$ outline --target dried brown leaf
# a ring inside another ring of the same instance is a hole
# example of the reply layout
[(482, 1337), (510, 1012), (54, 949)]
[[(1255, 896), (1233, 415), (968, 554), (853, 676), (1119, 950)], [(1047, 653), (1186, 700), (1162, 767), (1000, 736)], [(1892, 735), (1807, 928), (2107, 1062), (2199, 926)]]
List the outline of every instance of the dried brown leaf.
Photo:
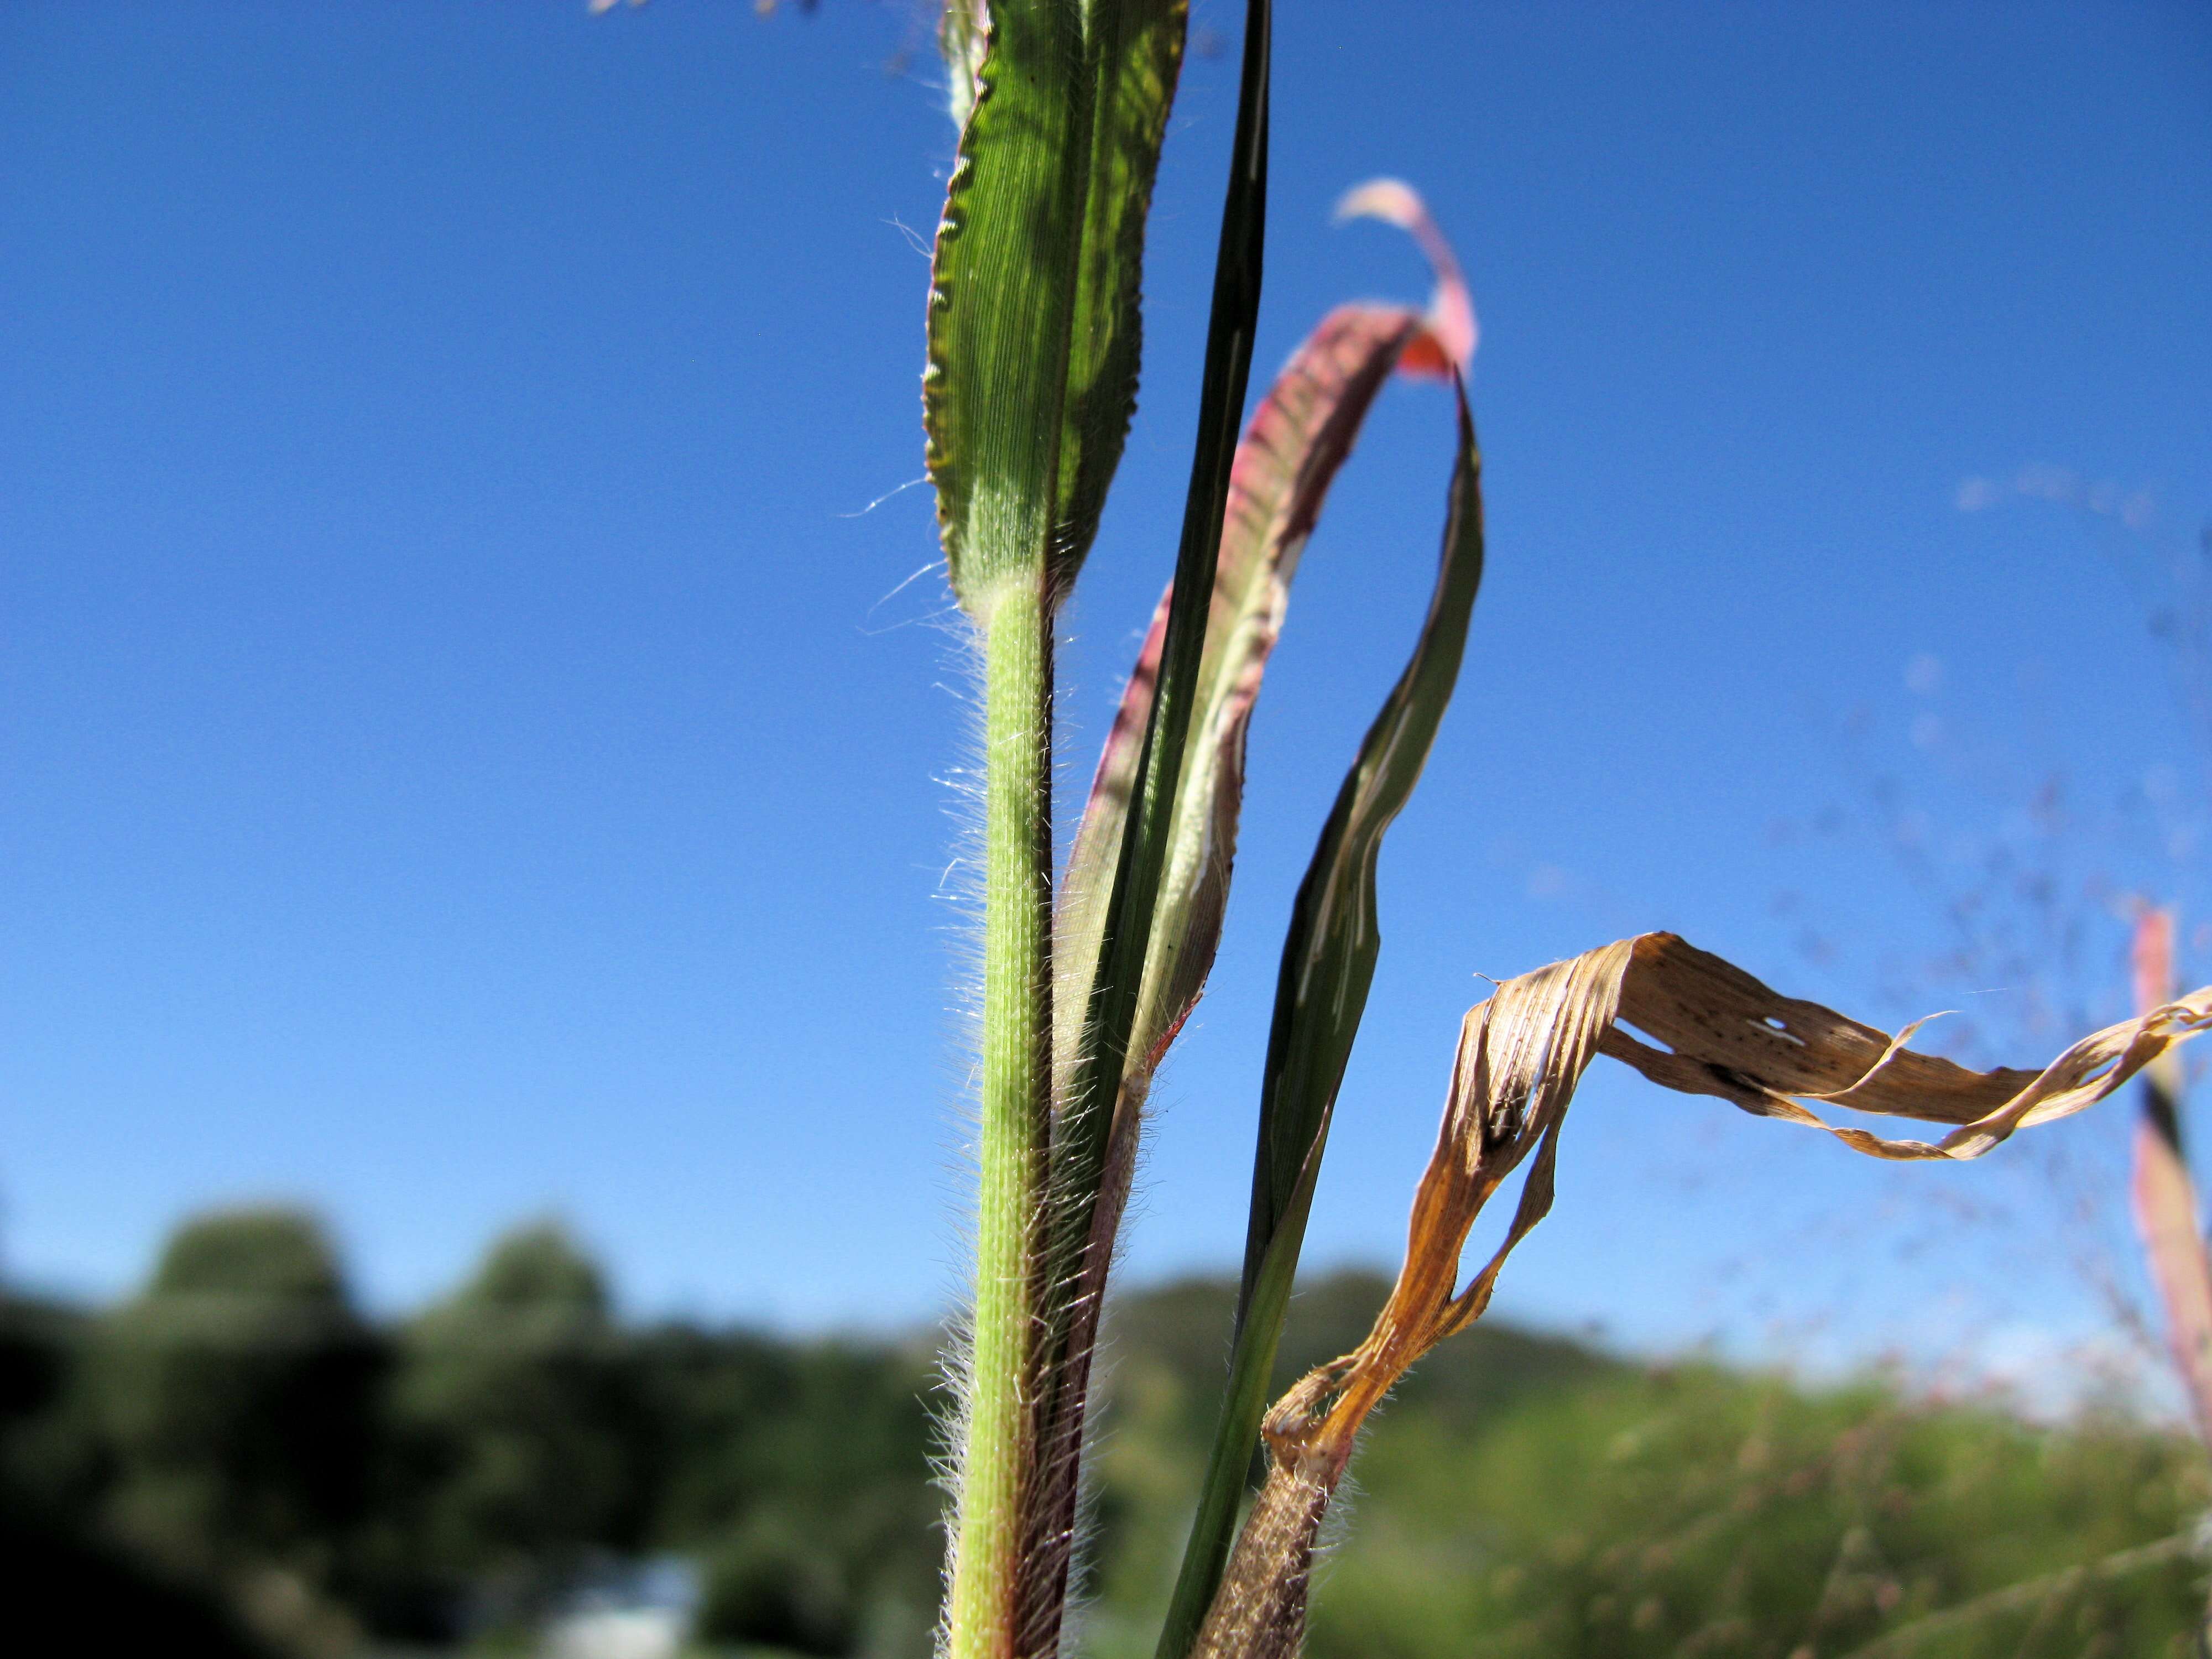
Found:
[[(1300, 1641), (1313, 1539), (1366, 1416), (1422, 1353), (1483, 1313), (1508, 1254), (1550, 1209), (1559, 1126), (1584, 1071), (1599, 1053), (1620, 1060), (1669, 1090), (1728, 1099), (1752, 1114), (1822, 1128), (1863, 1154), (1891, 1159), (1977, 1158), (2019, 1128), (2075, 1113), (2111, 1094), (2175, 1044), (2212, 1025), (2212, 986), (2079, 1041), (2042, 1071), (1974, 1071), (1905, 1046), (1922, 1022), (1893, 1036), (1814, 1003), (1783, 997), (1745, 972), (1669, 933), (1637, 936), (1510, 980), (1466, 1015), (1437, 1144), (1414, 1196), (1406, 1262), (1382, 1313), (1360, 1348), (1308, 1374), (1275, 1405), (1263, 1426), (1272, 1468), (1194, 1650), (1200, 1659), (1287, 1659)], [(1505, 1241), (1465, 1289), (1455, 1289), (1461, 1250), (1483, 1205), (1532, 1152), (1535, 1154)], [(1956, 1126), (1937, 1142), (1891, 1139), (1820, 1119), (1808, 1103)]]

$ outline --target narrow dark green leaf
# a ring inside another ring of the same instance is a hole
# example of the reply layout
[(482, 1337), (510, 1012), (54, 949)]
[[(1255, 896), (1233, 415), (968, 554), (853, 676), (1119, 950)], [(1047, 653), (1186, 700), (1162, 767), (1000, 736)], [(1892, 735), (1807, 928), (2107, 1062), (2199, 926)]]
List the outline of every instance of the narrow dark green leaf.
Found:
[(1251, 1210), (1231, 1378), (1195, 1520), (1158, 1651), (1162, 1659), (1184, 1659), (1218, 1585), (1255, 1447), (1267, 1389), (1334, 1102), (1365, 1006), (1380, 943), (1375, 875), (1382, 836), (1415, 786), (1455, 683), (1484, 563), (1479, 451), (1462, 384), (1455, 374), (1459, 437), (1437, 582), (1413, 656), (1370, 729), (1339, 793), (1297, 896), (1282, 959), (1262, 1091)]
[[(1271, 0), (1248, 0), (1237, 119), (1219, 235), (1194, 450), (1154, 694), (1129, 783), (1138, 806), (1122, 834), (1099, 918), (1095, 961), (1068, 1090), (1060, 1099), (1054, 1139), (1048, 1282), (1065, 1294), (1064, 1316), (1047, 1335), (1048, 1395), (1041, 1403), (1042, 1473), (1031, 1520), (1032, 1549), (1054, 1561), (1039, 1582), (1032, 1625), (1056, 1639), (1071, 1563), (1089, 1376), (1100, 1303), (1120, 1208), (1117, 1192), (1102, 1206), (1108, 1152), (1168, 848), (1213, 586), (1240, 421), (1247, 392), (1262, 276), (1267, 172), (1272, 15)], [(1080, 510), (1090, 500), (1079, 478), (1069, 499)]]
[[(1270, 0), (1249, 0), (1238, 122), (1218, 247), (1199, 422), (1177, 559), (1141, 745), (1131, 775), (1136, 807), (1132, 824), (1118, 836), (1087, 994), (1078, 1078), (1070, 1099), (1079, 1115), (1085, 1102), (1110, 1103), (1120, 1080), (1152, 933), (1152, 920), (1174, 830), (1176, 798), (1196, 696), (1231, 495), (1260, 299), (1267, 178), (1271, 11)], [(1088, 1148), (1103, 1145), (1104, 1126), (1093, 1113), (1070, 1139), (1079, 1169)], [(1097, 884), (1079, 872), (1075, 879), (1086, 888)]]
[[(1166, 868), (1237, 456), (1238, 425), (1247, 392), (1261, 278), (1267, 187), (1271, 14), (1270, 0), (1249, 0), (1239, 114), (1221, 229), (1195, 447), (1176, 570), (1161, 629), (1139, 744), (1117, 787), (1125, 821), (1093, 837), (1071, 872), (1079, 905), (1089, 905), (1066, 966), (1079, 975), (1081, 1036), (1073, 1046), (1061, 1134), (1055, 1145), (1055, 1182), (1081, 1200), (1065, 1237), (1064, 1268), (1076, 1270), (1090, 1231), (1089, 1194), (1095, 1194), (1139, 997), (1162, 879)], [(1117, 720), (1116, 738), (1126, 745), (1137, 726)]]

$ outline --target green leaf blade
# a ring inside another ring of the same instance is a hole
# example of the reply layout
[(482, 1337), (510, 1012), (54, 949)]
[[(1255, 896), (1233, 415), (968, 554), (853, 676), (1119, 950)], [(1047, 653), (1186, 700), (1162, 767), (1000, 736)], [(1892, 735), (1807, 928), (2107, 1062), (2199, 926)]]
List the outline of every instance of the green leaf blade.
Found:
[(964, 608), (980, 618), (1010, 580), (1042, 572), (1054, 599), (1066, 593), (1091, 541), (1134, 406), (1141, 334), (1139, 313), (1144, 223), (1181, 61), (1185, 18), (1183, 0), (1095, 0), (1080, 7), (1047, 0), (1001, 0), (982, 17), (968, 7), (952, 38), (972, 70), (972, 94), (933, 253), (924, 403), (928, 461), (952, 585)]
[(1267, 1065), (1244, 1273), (1248, 1300), (1304, 1171), (1325, 1139), (1328, 1117), (1357, 1035), (1381, 941), (1375, 875), (1383, 835), (1410, 799), (1455, 685), (1484, 562), (1479, 453), (1463, 391), (1457, 386), (1459, 438), (1439, 575), (1413, 655), (1378, 715), (1340, 793), (1298, 896), (1279, 976), (1277, 1010)]

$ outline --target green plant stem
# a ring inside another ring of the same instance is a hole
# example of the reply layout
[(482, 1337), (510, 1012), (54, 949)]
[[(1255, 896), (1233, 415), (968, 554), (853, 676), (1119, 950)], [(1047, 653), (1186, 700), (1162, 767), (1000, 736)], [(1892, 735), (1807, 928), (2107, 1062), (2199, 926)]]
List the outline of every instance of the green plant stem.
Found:
[(1052, 620), (1041, 570), (1033, 580), (1009, 580), (988, 610), (982, 629), (985, 660), (985, 894), (979, 1197), (974, 1325), (947, 1639), (950, 1659), (1016, 1659), (1022, 1603), (1023, 1497), (1031, 1481), (1037, 1451), (1036, 1419), (1050, 1104), (1052, 849), (1050, 820)]

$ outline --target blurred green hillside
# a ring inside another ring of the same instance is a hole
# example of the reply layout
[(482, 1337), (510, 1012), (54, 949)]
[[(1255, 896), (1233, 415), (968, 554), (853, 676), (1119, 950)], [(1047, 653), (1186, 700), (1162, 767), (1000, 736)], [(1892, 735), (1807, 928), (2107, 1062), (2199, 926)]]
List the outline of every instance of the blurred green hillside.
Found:
[[(97, 1312), (14, 1296), (0, 1304), (0, 1514), (14, 1577), (81, 1618), (87, 1651), (155, 1639), (165, 1651), (330, 1655), (385, 1646), (515, 1645), (580, 1576), (611, 1563), (676, 1553), (698, 1565), (702, 1644), (884, 1659), (927, 1654), (937, 1589), (934, 1341), (792, 1341), (750, 1331), (620, 1322), (599, 1267), (556, 1227), (526, 1227), (495, 1243), (469, 1281), (410, 1320), (380, 1327), (355, 1310), (333, 1250), (311, 1218), (265, 1209), (207, 1216), (179, 1229), (139, 1295)], [(1875, 1383), (1815, 1390), (1701, 1362), (1651, 1368), (1494, 1323), (1450, 1341), (1410, 1376), (1363, 1447), (1347, 1526), (1322, 1577), (1310, 1650), (1319, 1659), (2027, 1659), (2184, 1655), (2206, 1573), (2190, 1545), (2212, 1486), (2191, 1443), (2115, 1416), (2036, 1429), (1989, 1405), (1913, 1403)], [(1112, 1310), (1110, 1401), (1099, 1435), (1084, 1650), (1103, 1659), (1151, 1654), (1224, 1367), (1231, 1287), (1209, 1279), (1139, 1291)], [(1309, 1285), (1295, 1304), (1280, 1380), (1357, 1344), (1384, 1294), (1382, 1279), (1347, 1273)]]

